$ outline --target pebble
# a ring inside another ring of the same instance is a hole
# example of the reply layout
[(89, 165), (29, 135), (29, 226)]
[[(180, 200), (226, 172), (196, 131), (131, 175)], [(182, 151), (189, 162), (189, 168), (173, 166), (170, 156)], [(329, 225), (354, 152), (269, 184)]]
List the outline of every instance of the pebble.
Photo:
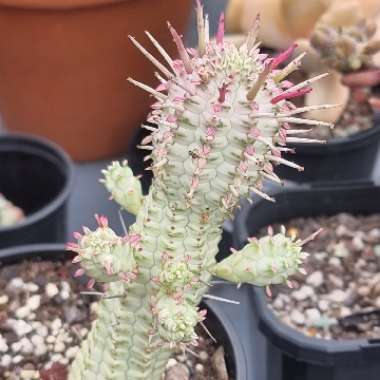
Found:
[(30, 323), (34, 330), (36, 330), (42, 326), (42, 323), (38, 321), (34, 321)]
[(19, 352), (21, 349), (21, 344), (19, 340), (18, 342), (16, 342), (12, 343), (11, 348), (11, 350), (15, 353)]
[[(77, 346), (73, 346), (68, 348), (65, 354), (66, 358), (71, 359), (73, 359), (76, 355), (79, 349), (79, 347)], [(167, 366), (168, 364), (169, 366), (169, 362), (172, 360), (176, 361), (175, 362), (175, 363), (170, 366), (172, 366), (176, 364), (177, 362), (174, 358), (169, 359)], [(169, 368), (168, 366), (167, 368)]]
[(172, 358), (171, 357), (167, 363), (166, 368), (167, 369), (168, 369), (172, 367), (178, 363), (176, 359)]
[(370, 230), (368, 234), (369, 237), (373, 239), (380, 239), (380, 228), (375, 228), (371, 230)]
[(292, 292), (291, 296), (298, 301), (301, 301), (311, 297), (314, 293), (313, 289), (309, 286), (305, 285), (304, 284), (301, 288), (293, 292)]
[(44, 344), (46, 343), (42, 343), (42, 344), (36, 346), (35, 348), (35, 352), (36, 356), (44, 356), (48, 351), (48, 349), (46, 345)]
[(296, 324), (299, 325), (303, 325), (305, 322), (305, 318), (303, 314), (299, 310), (295, 309), (291, 312), (290, 317), (291, 321)]
[(356, 287), (348, 290), (346, 298), (344, 302), (345, 306), (349, 307), (353, 305), (356, 301), (357, 303), (358, 295)]
[(346, 292), (342, 290), (338, 289), (336, 289), (327, 295), (327, 296), (330, 301), (337, 303), (343, 303), (347, 296)]
[(369, 295), (370, 293), (370, 288), (367, 286), (362, 286), (357, 289), (357, 292), (359, 295), (364, 297)]
[(12, 363), (16, 364), (20, 363), (23, 359), (23, 356), (19, 355), (17, 355), (13, 357), (12, 362)]
[(7, 355), (2, 355), (1, 358), (1, 366), (6, 368), (9, 367), (12, 361), (12, 357), (10, 355), (6, 354)]
[(46, 342), (52, 344), (53, 342), (54, 344), (56, 340), (55, 336), (51, 335), (50, 335), (46, 338)]
[(50, 326), (53, 331), (58, 331), (62, 326), (62, 321), (58, 318), (56, 318), (51, 324), (51, 326)]
[(352, 245), (353, 249), (357, 251), (358, 252), (362, 251), (365, 247), (365, 245), (361, 237), (357, 236), (355, 236), (352, 240)]
[(84, 327), (82, 328), (81, 328), (79, 332), (82, 337), (85, 337), (88, 333), (88, 329)]
[(351, 309), (347, 307), (343, 306), (344, 307), (341, 307), (339, 311), (340, 317), (341, 318), (347, 317), (348, 316), (352, 314)]
[(321, 311), (327, 311), (329, 308), (329, 301), (327, 300), (321, 300), (318, 302), (318, 306)]
[(7, 344), (7, 342), (0, 333), (0, 353), (5, 353), (7, 352), (9, 348)]
[(30, 339), (33, 345), (36, 346), (40, 345), (40, 344), (44, 343), (44, 338), (37, 334), (33, 334), (35, 335), (32, 335)]
[(204, 362), (206, 362), (208, 360), (209, 356), (207, 352), (205, 351), (201, 351), (199, 354), (199, 359)]
[(306, 325), (311, 326), (313, 326), (317, 320), (318, 321), (320, 319), (321, 315), (320, 311), (316, 308), (310, 308), (312, 309), (307, 309), (305, 312)]
[(333, 266), (337, 266), (340, 267), (341, 265), (341, 260), (337, 257), (331, 257), (329, 260), (329, 264)]
[(356, 267), (359, 268), (363, 268), (367, 267), (368, 264), (369, 266), (369, 263), (365, 260), (363, 258), (359, 258), (356, 262)]
[(340, 223), (336, 229), (336, 232), (337, 236), (341, 237), (347, 235), (348, 231), (348, 229), (343, 225), (341, 224)]
[(42, 325), (42, 326), (36, 329), (36, 333), (40, 336), (43, 337), (47, 337), (48, 335), (48, 328), (46, 326)]
[(32, 326), (23, 320), (8, 319), (8, 322), (12, 329), (16, 334), (19, 337), (21, 337), (29, 333), (33, 330)]
[(306, 282), (308, 284), (311, 286), (316, 287), (318, 287), (323, 284), (324, 280), (324, 276), (322, 272), (320, 271), (315, 271), (307, 277)]
[(37, 284), (29, 282), (24, 285), (24, 290), (28, 291), (33, 293), (38, 291), (39, 290), (39, 286)]
[(24, 282), (21, 278), (17, 277), (15, 278), (13, 278), (9, 283), (7, 287), (8, 290), (11, 291), (16, 292), (24, 288)]
[(189, 380), (190, 378), (190, 374), (188, 369), (184, 364), (178, 363), (177, 364), (168, 369), (166, 375), (166, 380)]
[(326, 258), (328, 254), (325, 252), (316, 252), (314, 255), (314, 256), (317, 260), (322, 261)]
[(21, 353), (25, 354), (26, 355), (31, 354), (33, 351), (33, 345), (29, 339), (25, 337), (21, 339), (19, 343), (20, 343), (21, 347)]
[(9, 299), (8, 295), (4, 294), (5, 295), (0, 296), (0, 306), (4, 305), (8, 303)]
[(66, 291), (61, 290), (63, 291), (60, 292), (60, 296), (62, 300), (66, 300), (70, 298), (70, 293)]
[(282, 310), (284, 307), (285, 306), (284, 301), (282, 297), (277, 296), (275, 300), (273, 302), (273, 304), (272, 304), (274, 308), (278, 310)]
[(66, 281), (62, 281), (61, 284), (62, 291), (69, 293), (71, 292), (71, 288), (70, 284)]
[(25, 380), (38, 379), (40, 378), (39, 373), (39, 371), (31, 370), (22, 370), (20, 373), (20, 378)]
[(204, 366), (202, 364), (198, 363), (195, 366), (195, 372), (199, 373), (203, 373), (204, 371)]
[(57, 286), (53, 283), (47, 283), (45, 287), (45, 293), (47, 297), (52, 298), (56, 296), (59, 292), (59, 290)]
[(17, 309), (15, 313), (16, 318), (21, 319), (25, 319), (30, 313), (30, 309), (25, 305)]
[(186, 355), (178, 355), (177, 358), (179, 362), (184, 363), (186, 361), (187, 357)]
[(333, 254), (338, 257), (343, 258), (348, 256), (349, 254), (349, 252), (344, 242), (339, 242), (333, 246)]
[(334, 318), (330, 318), (324, 315), (322, 315), (320, 319), (315, 322), (313, 326), (322, 329), (327, 329), (331, 326), (337, 323), (337, 320)]
[(39, 295), (34, 295), (30, 297), (27, 302), (26, 307), (33, 311), (37, 310), (40, 306), (41, 300), (41, 296)]
[(90, 305), (90, 313), (92, 314), (96, 314), (99, 306), (99, 303), (97, 302), (92, 302)]
[(63, 352), (64, 350), (65, 352), (65, 348), (66, 348), (64, 343), (59, 341), (57, 341), (54, 346), (54, 352), (59, 353)]
[(328, 277), (329, 281), (334, 285), (334, 287), (338, 288), (342, 288), (344, 285), (344, 281), (340, 278), (337, 276), (333, 274), (329, 274)]

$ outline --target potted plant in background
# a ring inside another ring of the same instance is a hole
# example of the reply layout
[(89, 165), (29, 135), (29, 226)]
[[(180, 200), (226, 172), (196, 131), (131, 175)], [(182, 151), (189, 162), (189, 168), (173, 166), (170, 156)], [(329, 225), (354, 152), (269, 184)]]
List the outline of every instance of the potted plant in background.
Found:
[(0, 137), (0, 235), (0, 249), (17, 245), (47, 242), (64, 242), (66, 238), (67, 208), (68, 199), (73, 187), (73, 167), (71, 161), (64, 151), (55, 145), (43, 139), (25, 135), (16, 135), (8, 134)]
[(190, 9), (191, 0), (19, 0), (0, 0), (0, 34), (5, 37), (0, 39), (0, 113), (5, 127), (11, 131), (32, 133), (49, 138), (62, 146), (75, 159), (86, 160), (116, 155), (124, 153), (135, 128), (145, 119), (150, 103), (137, 90), (126, 83), (126, 72), (152, 83), (151, 65), (129, 44), (128, 35), (145, 38), (141, 20), (150, 25), (152, 35), (160, 40), (165, 48), (172, 52), (171, 41), (165, 32), (165, 21), (170, 18), (181, 33), (185, 30)]
[(305, 189), (293, 189), (275, 194), (276, 203), (258, 202), (252, 206), (246, 205), (235, 221), (236, 248), (243, 246), (248, 237), (260, 236), (266, 226), (272, 226), (275, 232), (281, 223), (286, 226), (289, 236), (302, 239), (312, 230), (324, 227), (318, 238), (303, 247), (311, 255), (304, 261), (305, 275), (292, 277), (292, 289), (272, 286), (272, 298), (268, 298), (260, 288), (252, 287), (253, 299), (258, 321), (258, 327), (265, 338), (267, 357), (265, 378), (269, 380), (311, 380), (318, 379), (337, 380), (378, 379), (380, 368), (378, 358), (380, 351), (379, 287), (380, 281), (380, 227), (379, 186), (357, 183), (351, 186), (343, 185)]
[[(306, 79), (322, 73), (329, 72), (329, 76), (317, 83), (311, 92), (302, 94), (299, 104), (317, 104), (323, 100), (341, 106), (327, 110), (306, 112), (305, 117), (317, 119), (335, 124), (335, 128), (329, 132), (326, 128), (313, 130), (312, 136), (327, 140), (325, 145), (296, 143), (292, 144), (297, 154), (297, 162), (306, 168), (302, 176), (296, 176), (292, 171), (279, 167), (277, 172), (281, 177), (299, 182), (306, 182), (367, 179), (371, 176), (377, 154), (380, 137), (380, 128), (376, 111), (378, 103), (369, 97), (370, 88), (376, 89), (379, 79), (379, 47), (377, 27), (380, 19), (378, 6), (374, 2), (340, 1), (325, 2), (316, 0), (303, 5), (296, 1), (275, 1), (257, 3), (230, 1), (229, 17), (232, 27), (239, 19), (242, 25), (246, 25), (249, 18), (253, 18), (256, 11), (263, 12), (263, 19), (273, 16), (263, 33), (264, 44), (275, 49), (285, 43), (289, 43), (292, 37), (296, 40), (295, 55), (307, 53), (300, 69)], [(246, 12), (236, 15), (238, 2)], [(291, 154), (283, 156), (289, 159)], [(360, 71), (354, 75), (349, 73)]]
[[(212, 275), (240, 284), (244, 282), (264, 286), (285, 281), (299, 269), (304, 259), (303, 244), (314, 237), (315, 233), (303, 242), (286, 236), (284, 231), (251, 241), (241, 250), (217, 263), (216, 258), (224, 220), (232, 216), (242, 197), (249, 197), (252, 192), (269, 200), (262, 190), (262, 181), (267, 178), (277, 181), (272, 165), (280, 163), (298, 167), (280, 157), (287, 150), (283, 132), (286, 121), (277, 117), (278, 109), (286, 111), (290, 105), (286, 97), (274, 105), (272, 100), (283, 92), (282, 82), (276, 79), (283, 71), (277, 67), (290, 56), (288, 51), (270, 60), (259, 52), (255, 26), (240, 49), (224, 40), (224, 16), (221, 17), (215, 40), (210, 41), (208, 20), (199, 1), (197, 5), (198, 50), (187, 50), (175, 29), (169, 24), (170, 31), (178, 50), (179, 59), (172, 59), (160, 45), (155, 44), (165, 63), (159, 61), (132, 37), (132, 42), (158, 69), (159, 87), (155, 89), (133, 79), (129, 81), (156, 98), (149, 119), (157, 127), (147, 126), (152, 133), (142, 141), (141, 148), (147, 151), (154, 177), (148, 195), (143, 195), (139, 178), (134, 175), (127, 162), (114, 162), (104, 172), (103, 182), (121, 208), (136, 215), (136, 222), (120, 237), (109, 227), (107, 217), (96, 216), (98, 226), (93, 232), (87, 228), (74, 234), (76, 242), (68, 245), (69, 250), (77, 253), (72, 262), (81, 265), (75, 272), (76, 276), (86, 275), (87, 294), (101, 299), (96, 308), (97, 317), (70, 366), (68, 379), (92, 379), (95, 375), (129, 379), (160, 379), (176, 349), (192, 353), (199, 337), (195, 328), (198, 323), (208, 336), (208, 330), (203, 323), (206, 311), (198, 306), (203, 298), (235, 303), (208, 293)], [(245, 373), (236, 371), (237, 380), (248, 379)], [(223, 379), (228, 378), (224, 369)]]

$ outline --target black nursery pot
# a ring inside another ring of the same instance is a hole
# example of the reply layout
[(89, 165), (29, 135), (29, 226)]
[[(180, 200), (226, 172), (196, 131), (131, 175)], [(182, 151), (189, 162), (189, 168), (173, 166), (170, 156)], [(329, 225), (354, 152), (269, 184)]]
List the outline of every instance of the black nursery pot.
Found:
[[(231, 312), (228, 307), (226, 308), (218, 302), (207, 300), (201, 306), (207, 308), (207, 317), (205, 323), (206, 327), (217, 340), (218, 345), (223, 345), (225, 352), (225, 356), (229, 374), (233, 380), (253, 380), (251, 374), (252, 370), (245, 354), (247, 341), (247, 334), (245, 337), (232, 321)], [(68, 253), (63, 244), (36, 244), (32, 245), (27, 245), (0, 250), (0, 267), (28, 260), (34, 260), (62, 261), (68, 258)], [(222, 284), (214, 286), (213, 293), (220, 297), (226, 296), (226, 292), (230, 297), (231, 285)], [(242, 291), (239, 297), (246, 298), (246, 292)], [(231, 297), (239, 298), (236, 294)], [(246, 304), (247, 309), (252, 309)]]
[[(267, 344), (267, 367), (266, 380), (380, 380), (380, 339), (363, 339), (342, 341), (318, 339), (309, 337), (282, 323), (267, 306), (266, 296), (261, 288), (251, 287), (253, 301), (258, 320), (258, 326), (261, 333), (265, 336)], [(339, 186), (327, 188), (313, 188), (309, 190), (293, 190), (275, 195), (276, 203), (261, 201), (251, 206), (245, 207), (237, 218), (235, 226), (235, 236), (237, 246), (242, 247), (246, 242), (246, 237), (255, 235), (262, 227), (279, 222), (285, 222), (293, 218), (323, 215), (331, 215), (343, 212), (362, 215), (380, 212), (380, 187), (376, 186), (358, 184), (354, 186)]]
[(295, 154), (285, 153), (281, 156), (286, 159), (295, 162), (304, 167), (304, 171), (300, 172), (284, 165), (278, 165), (275, 170), (281, 179), (286, 179), (297, 182), (317, 182), (340, 181), (349, 181), (366, 180), (370, 179), (375, 165), (380, 139), (380, 114), (375, 112), (372, 128), (352, 135), (344, 138), (335, 138), (330, 140), (325, 144), (312, 143), (310, 144), (289, 144), (289, 147), (295, 149)]
[(66, 213), (67, 203), (73, 183), (73, 165), (68, 156), (57, 146), (45, 140), (25, 135), (15, 135), (11, 134), (0, 136), (0, 192), (9, 200), (24, 211), (26, 218), (13, 226), (0, 228), (0, 249), (17, 245), (47, 242), (64, 242), (66, 238)]

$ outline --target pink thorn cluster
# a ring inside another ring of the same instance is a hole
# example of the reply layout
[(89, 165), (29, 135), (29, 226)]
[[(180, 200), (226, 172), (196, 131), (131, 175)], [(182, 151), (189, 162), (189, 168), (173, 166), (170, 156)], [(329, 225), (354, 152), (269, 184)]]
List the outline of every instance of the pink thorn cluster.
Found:
[(131, 247), (137, 249), (137, 250), (141, 250), (142, 248), (141, 241), (142, 239), (140, 234), (128, 234), (124, 239), (125, 241), (129, 243)]

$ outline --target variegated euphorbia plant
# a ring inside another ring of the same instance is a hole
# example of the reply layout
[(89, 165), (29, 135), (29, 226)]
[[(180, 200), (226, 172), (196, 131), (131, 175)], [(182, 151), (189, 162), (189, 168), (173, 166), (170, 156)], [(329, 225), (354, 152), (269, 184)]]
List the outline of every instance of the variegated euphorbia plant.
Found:
[(281, 182), (272, 169), (274, 164), (283, 164), (302, 170), (298, 165), (280, 158), (288, 142), (306, 142), (310, 140), (296, 136), (307, 131), (292, 129), (288, 123), (331, 126), (327, 123), (299, 118), (300, 114), (311, 109), (327, 109), (326, 104), (297, 109), (289, 100), (310, 91), (309, 84), (320, 77), (295, 85), (284, 79), (298, 67), (300, 59), (296, 59), (281, 69), (280, 65), (290, 57), (294, 47), (272, 59), (260, 53), (255, 37), (257, 25), (253, 28), (244, 45), (238, 48), (224, 41), (224, 21), (221, 17), (215, 40), (210, 40), (208, 19), (198, 1), (197, 14), (199, 41), (198, 50), (185, 48), (181, 38), (169, 23), (169, 30), (178, 49), (179, 59), (172, 59), (149, 32), (145, 33), (163, 59), (163, 64), (130, 36), (132, 43), (148, 58), (158, 71), (156, 75), (160, 82), (156, 90), (130, 78), (133, 84), (148, 92), (156, 100), (148, 120), (156, 126), (145, 126), (152, 133), (142, 141), (141, 148), (147, 150), (154, 177), (148, 194), (143, 196), (139, 180), (125, 162), (112, 164), (104, 172), (104, 184), (122, 208), (136, 215), (136, 221), (125, 236), (117, 236), (104, 216), (97, 216), (99, 227), (94, 231), (85, 228), (83, 233), (75, 233), (78, 242), (68, 246), (79, 254), (74, 260), (82, 265), (76, 275), (85, 273), (91, 277), (89, 288), (96, 282), (106, 283), (106, 289), (98, 306), (97, 319), (71, 367), (69, 380), (111, 379), (116, 380), (159, 380), (174, 349), (180, 347), (186, 350), (198, 340), (194, 328), (205, 318), (206, 312), (197, 306), (206, 293), (213, 275), (238, 283), (248, 283), (263, 286), (284, 282), (299, 269), (306, 254), (301, 250), (304, 242), (287, 236), (284, 230), (257, 240), (251, 239), (247, 246), (219, 263), (215, 260), (224, 220), (231, 217), (242, 198), (249, 198), (252, 192), (267, 199), (271, 199), (262, 189), (264, 179)]

